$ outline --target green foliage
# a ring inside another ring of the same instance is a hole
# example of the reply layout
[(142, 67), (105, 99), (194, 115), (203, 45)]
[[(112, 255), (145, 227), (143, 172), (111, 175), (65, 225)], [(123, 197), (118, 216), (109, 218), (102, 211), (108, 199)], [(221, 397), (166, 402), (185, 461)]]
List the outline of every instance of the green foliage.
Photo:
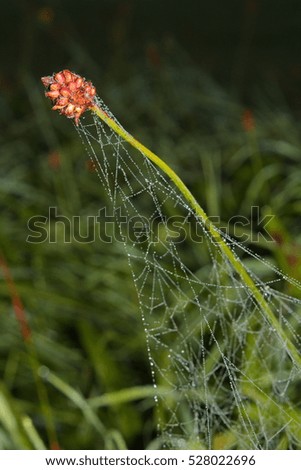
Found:
[[(89, 165), (77, 134), (66, 119), (52, 115), (37, 81), (28, 76), (25, 81), (28, 115), (18, 121), (7, 123), (6, 137), (1, 137), (0, 205), (1, 209), (0, 246), (22, 302), (32, 334), (32, 343), (28, 344), (23, 339), (14, 312), (10, 290), (4, 274), (0, 273), (1, 338), (0, 347), (0, 449), (41, 449), (57, 445), (69, 449), (160, 448), (156, 433), (156, 421), (160, 412), (154, 405), (154, 394), (146, 350), (145, 335), (139, 312), (137, 297), (122, 242), (106, 243), (98, 240), (83, 244), (71, 239), (70, 243), (63, 242), (67, 234), (62, 225), (51, 219), (47, 225), (47, 233), (57, 234), (55, 243), (28, 243), (28, 219), (37, 215), (48, 217), (50, 207), (56, 206), (58, 215), (80, 215), (84, 233), (89, 215), (96, 215), (101, 208), (110, 206), (95, 174)], [(270, 227), (276, 242), (268, 242), (261, 237), (251, 246), (287, 273), (300, 279), (300, 228), (296, 222), (300, 217), (301, 174), (298, 164), (301, 158), (300, 124), (283, 105), (279, 108), (276, 100), (258, 99), (253, 111), (247, 114), (243, 106), (176, 53), (165, 60), (166, 65), (159, 68), (139, 65), (139, 73), (133, 66), (123, 83), (103, 83), (104, 98), (112, 110), (133, 134), (159, 154), (177, 171), (210, 216), (222, 216), (221, 227), (229, 220), (229, 232), (235, 231), (230, 217), (237, 214), (249, 218), (252, 205), (260, 206), (261, 214), (275, 215)], [(188, 263), (205, 278), (209, 258), (200, 267), (196, 245), (190, 244), (187, 253)], [(232, 447), (234, 434), (215, 436), (214, 447)], [(300, 431), (292, 426), (289, 431), (298, 442)], [(295, 413), (299, 398), (296, 394), (290, 413)], [(250, 404), (249, 414), (256, 423), (258, 417)], [(255, 240), (256, 227), (246, 227)], [(292, 295), (298, 295), (283, 284), (283, 290)], [(282, 444), (286, 449), (288, 444), (284, 436)], [(245, 353), (251, 350), (251, 338)], [(264, 395), (258, 398), (264, 407)]]

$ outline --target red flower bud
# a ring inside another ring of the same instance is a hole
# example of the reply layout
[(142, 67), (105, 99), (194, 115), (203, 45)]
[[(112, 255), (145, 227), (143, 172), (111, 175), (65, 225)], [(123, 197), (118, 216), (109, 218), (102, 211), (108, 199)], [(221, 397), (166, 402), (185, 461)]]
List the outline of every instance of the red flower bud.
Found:
[(46, 92), (45, 95), (50, 98), (53, 99), (58, 98), (58, 97), (60, 93), (58, 90), (54, 90), (52, 91)]
[(83, 80), (80, 76), (75, 82), (76, 88), (80, 88), (83, 82)]
[(70, 92), (68, 88), (64, 87), (63, 86), (60, 90), (60, 94), (64, 97), (68, 97), (70, 96)]
[(46, 77), (42, 77), (41, 80), (44, 86), (47, 87), (51, 84), (53, 80), (51, 76), (44, 76)]
[(73, 81), (68, 84), (68, 89), (69, 87), (70, 92), (74, 92), (76, 90), (77, 86), (76, 87), (76, 82)]
[(69, 103), (66, 108), (66, 112), (65, 110), (66, 114), (67, 114), (71, 115), (74, 111), (75, 107), (73, 104)]
[(41, 79), (44, 86), (48, 88), (45, 94), (53, 101), (53, 110), (58, 110), (62, 114), (70, 118), (74, 118), (76, 125), (78, 125), (79, 119), (86, 110), (94, 106), (94, 98), (96, 94), (95, 88), (92, 83), (66, 69), (51, 76), (45, 77)]
[(64, 108), (68, 103), (68, 99), (66, 97), (62, 97), (58, 99), (57, 100), (55, 104), (52, 109), (55, 110), (59, 110)]
[(58, 72), (60, 73), (56, 73), (54, 77), (54, 78), (57, 82), (61, 84), (65, 83), (65, 78), (62, 72)]
[(68, 83), (72, 80), (72, 75), (70, 71), (68, 70), (64, 70), (63, 73), (65, 78), (65, 82)]
[(60, 86), (58, 83), (54, 83), (50, 84), (50, 90), (59, 90)]

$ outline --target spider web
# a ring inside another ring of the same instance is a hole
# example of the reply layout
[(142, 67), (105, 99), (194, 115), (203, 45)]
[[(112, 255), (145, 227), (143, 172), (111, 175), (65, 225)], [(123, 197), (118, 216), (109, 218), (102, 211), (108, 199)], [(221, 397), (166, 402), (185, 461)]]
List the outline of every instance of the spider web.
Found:
[[(221, 448), (254, 449), (301, 448), (300, 401), (298, 397), (301, 381), (300, 367), (291, 357), (287, 343), (269, 322), (261, 308), (204, 225), (190, 208), (177, 189), (160, 170), (141, 153), (133, 149), (103, 123), (95, 115), (89, 123), (87, 119), (79, 125), (78, 130), (108, 197), (125, 247), (137, 292), (145, 335), (152, 378), (156, 392), (155, 411), (162, 448)], [(297, 287), (297, 281), (289, 279), (275, 268), (227, 235), (221, 234), (233, 252), (247, 266), (256, 259), (255, 272), (246, 269), (270, 306), (289, 340), (299, 349), (300, 337), (301, 301), (280, 292), (286, 283), (291, 282)], [(256, 274), (263, 263), (269, 274), (263, 282)], [(116, 120), (102, 101), (98, 97), (98, 105)]]

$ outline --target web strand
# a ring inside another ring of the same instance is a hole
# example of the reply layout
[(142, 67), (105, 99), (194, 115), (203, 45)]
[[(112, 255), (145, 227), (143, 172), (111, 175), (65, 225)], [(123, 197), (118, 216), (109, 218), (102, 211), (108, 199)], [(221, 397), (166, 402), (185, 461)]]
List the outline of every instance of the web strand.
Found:
[[(285, 342), (271, 326), (248, 288), (234, 270), (231, 264), (212, 236), (177, 190), (160, 170), (142, 154), (138, 153), (94, 116), (92, 122), (80, 124), (77, 128), (116, 216), (116, 222), (122, 238), (137, 292), (146, 341), (152, 379), (156, 392), (156, 411), (162, 448), (203, 448), (276, 449), (286, 442), (289, 449), (301, 446), (300, 417), (292, 405), (301, 379), (300, 369), (291, 357)], [(273, 310), (289, 338), (300, 351), (301, 302), (273, 288), (280, 283), (290, 283), (300, 289), (299, 284), (234, 239), (219, 232), (237, 258), (252, 259), (269, 270), (269, 278), (265, 281), (246, 267), (249, 274)], [(99, 106), (113, 116), (98, 97)], [(187, 254), (191, 249), (194, 254), (194, 263)]]

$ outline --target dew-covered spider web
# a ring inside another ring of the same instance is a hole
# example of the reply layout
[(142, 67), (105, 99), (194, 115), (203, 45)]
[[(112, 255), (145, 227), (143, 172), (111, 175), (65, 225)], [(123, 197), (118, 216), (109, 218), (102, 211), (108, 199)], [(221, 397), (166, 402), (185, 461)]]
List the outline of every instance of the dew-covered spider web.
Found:
[[(108, 204), (116, 217), (116, 224), (125, 247), (137, 292), (145, 335), (152, 378), (155, 389), (155, 410), (162, 447), (171, 448), (301, 449), (301, 415), (300, 402), (301, 378), (300, 365), (292, 355), (288, 341), (300, 352), (301, 314), (301, 302), (283, 293), (288, 282), (298, 284), (225, 234), (224, 239), (237, 258), (241, 259), (251, 277), (269, 305), (285, 337), (271, 324), (264, 311), (206, 228), (171, 181), (142, 153), (135, 150), (96, 116), (83, 119), (78, 130), (108, 197)], [(98, 105), (115, 120), (102, 101), (98, 99)], [(269, 274), (262, 280), (259, 276), (262, 265)]]

